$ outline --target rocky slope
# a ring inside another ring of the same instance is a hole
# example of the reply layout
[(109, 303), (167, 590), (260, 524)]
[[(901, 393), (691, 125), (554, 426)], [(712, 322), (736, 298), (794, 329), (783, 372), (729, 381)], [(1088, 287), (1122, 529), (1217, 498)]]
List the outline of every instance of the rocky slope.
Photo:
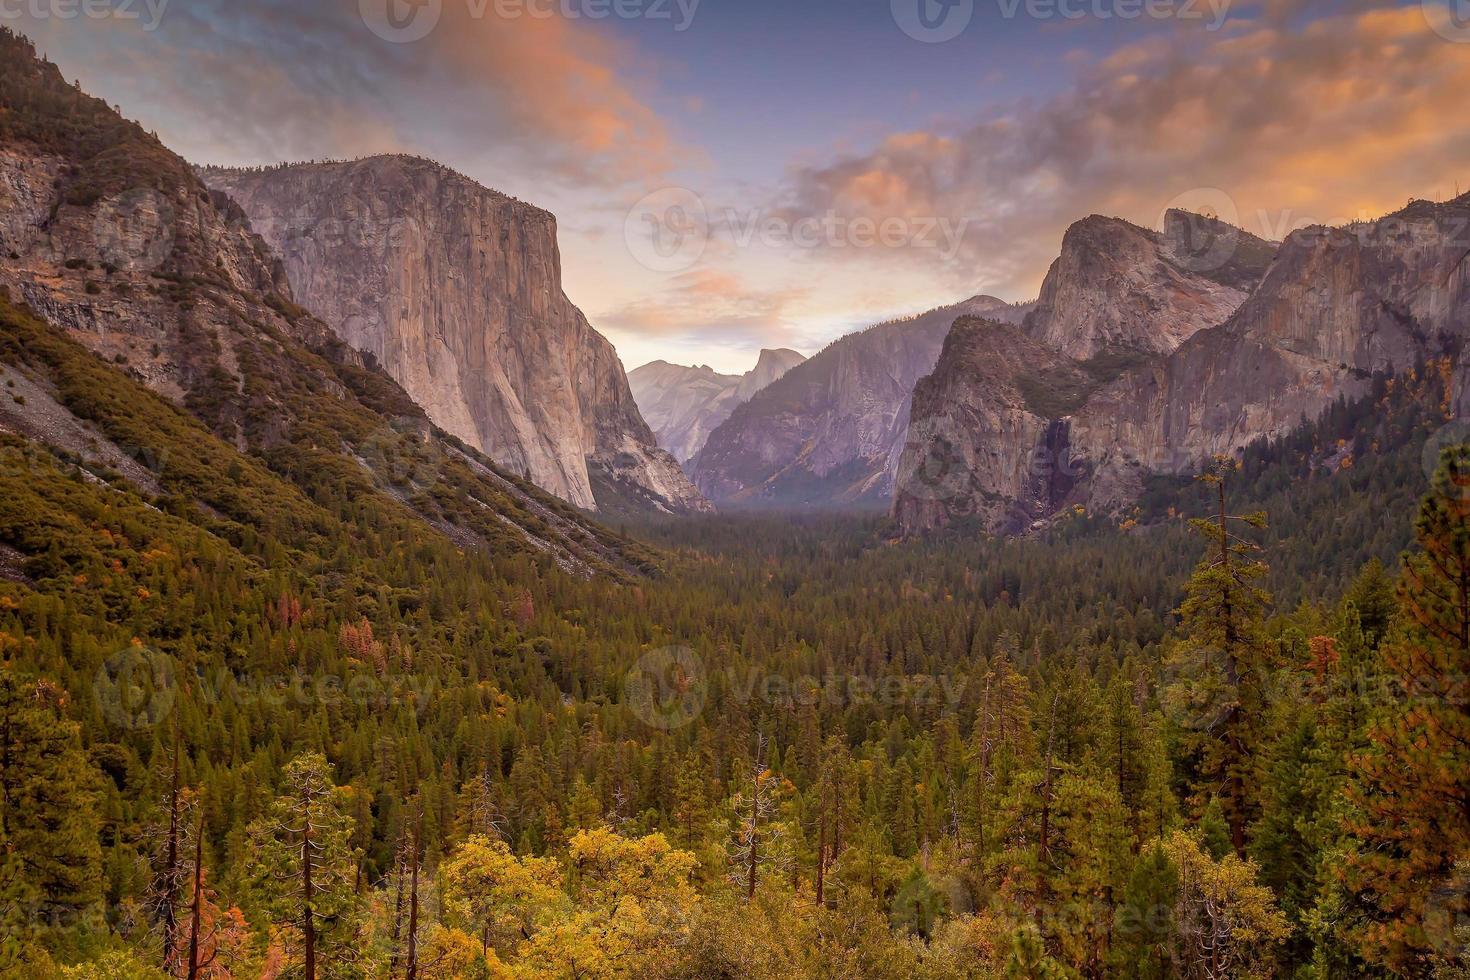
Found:
[(950, 327), (959, 316), (985, 315), (1019, 321), (1030, 308), (983, 296), (904, 320), (884, 323), (836, 341), (740, 406), (712, 433), (693, 465), (695, 484), (715, 502), (750, 507), (884, 506), (888, 501), (908, 422), (909, 398), (916, 380), (931, 372)]
[[(31, 394), (7, 405), (5, 429), (44, 446), (125, 474), (135, 486), (152, 487), (226, 517), (238, 511), (227, 487), (208, 500), (178, 450), (160, 450), (153, 425), (141, 425), (129, 387), (139, 382), (187, 412), (239, 456), (239, 467), (264, 462), (282, 479), (320, 497), (379, 495), (424, 534), (443, 533), (461, 546), (544, 554), (569, 571), (627, 567), (622, 543), (589, 520), (437, 430), (401, 388), (294, 302), (284, 267), (227, 197), (204, 186), (189, 165), (104, 103), (78, 91), (24, 39), (0, 28), (0, 287), (4, 287), (9, 381)], [(93, 355), (106, 364), (87, 366), (77, 359)]]
[(631, 390), (643, 416), (655, 433), (661, 446), (685, 464), (695, 457), (711, 433), (740, 405), (806, 359), (798, 352), (787, 349), (763, 349), (754, 368), (742, 375), (721, 374), (704, 365), (693, 367), (673, 364), (659, 359), (629, 372)]
[[(1134, 498), (1150, 473), (1188, 473), (1213, 454), (1234, 452), (1257, 438), (1282, 434), (1341, 398), (1367, 393), (1373, 374), (1408, 370), (1431, 359), (1453, 366), (1470, 329), (1470, 195), (1442, 204), (1419, 201), (1374, 223), (1300, 231), (1283, 243), (1255, 291), (1225, 323), (1197, 332), (1172, 352), (1126, 367), (1114, 378), (1077, 378), (1078, 361), (1000, 379), (982, 345), (958, 338), (916, 397), (914, 433), (907, 450), (893, 509), (903, 531), (916, 533), (974, 513), (993, 531), (1044, 520), (1068, 501), (1097, 509), (1114, 508)], [(1026, 391), (1025, 424), (987, 419), (985, 405), (1012, 396), (1011, 387)], [(936, 488), (923, 475), (935, 460), (961, 460)], [(1469, 408), (1463, 366), (1455, 366), (1456, 416)], [(1025, 475), (995, 457), (1017, 452), (1030, 456)], [(1033, 492), (1038, 473), (1047, 474), (1053, 490), (1043, 502)], [(1054, 477), (1068, 484), (1059, 498)]]
[(640, 415), (616, 352), (563, 293), (555, 218), (550, 213), (490, 190), (433, 162), (400, 156), (384, 156), (347, 163), (306, 164), (249, 171), (203, 170), (206, 183), (241, 204), (252, 226), (281, 257), (296, 300), (330, 325), (347, 344), (371, 353), (440, 426), (506, 467), (580, 507), (620, 509), (632, 500), (659, 510), (682, 512), (709, 509), (669, 454), (658, 449), (653, 435)]
[(1132, 353), (1159, 354), (1171, 351), (1200, 330), (1223, 323), (1240, 305), (1263, 274), (1276, 247), (1241, 230), (1206, 217), (1176, 210), (1168, 212), (1162, 234), (1120, 220), (1094, 215), (1073, 224), (1065, 234), (1061, 252), (1047, 274), (1035, 309), (1026, 317), (1026, 331), (1043, 346), (1081, 362), (1107, 354)]

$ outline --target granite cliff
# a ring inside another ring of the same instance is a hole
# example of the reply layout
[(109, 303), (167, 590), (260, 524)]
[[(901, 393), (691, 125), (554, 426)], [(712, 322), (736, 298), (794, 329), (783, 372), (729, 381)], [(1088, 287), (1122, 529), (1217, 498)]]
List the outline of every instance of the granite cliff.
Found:
[[(1470, 328), (1470, 194), (1444, 204), (1418, 201), (1383, 219), (1338, 228), (1314, 227), (1293, 233), (1277, 250), (1259, 282), (1234, 312), (1217, 325), (1197, 330), (1171, 351), (1105, 364), (1068, 357), (1066, 344), (1046, 349), (1053, 357), (1003, 370), (991, 351), (1019, 342), (996, 325), (960, 324), (934, 371), (915, 392), (914, 419), (894, 501), (894, 513), (904, 533), (917, 533), (973, 515), (989, 530), (1007, 532), (1034, 526), (1070, 503), (1106, 511), (1133, 500), (1150, 474), (1188, 474), (1213, 455), (1231, 453), (1257, 439), (1283, 434), (1338, 400), (1366, 394), (1373, 376), (1411, 370), (1430, 359), (1453, 366), (1457, 416), (1469, 409), (1460, 352)], [(1107, 308), (1094, 289), (1088, 302)]]
[(201, 172), (208, 185), (238, 201), (254, 228), (282, 260), (296, 300), (327, 323), (347, 344), (369, 353), (426, 411), (435, 423), (514, 472), (584, 509), (645, 507), (677, 513), (709, 509), (671, 456), (660, 449), (640, 414), (616, 352), (563, 293), (554, 215), (491, 190), (435, 163), (405, 156), (383, 156), (346, 163), (302, 164), (247, 171), (208, 169)]

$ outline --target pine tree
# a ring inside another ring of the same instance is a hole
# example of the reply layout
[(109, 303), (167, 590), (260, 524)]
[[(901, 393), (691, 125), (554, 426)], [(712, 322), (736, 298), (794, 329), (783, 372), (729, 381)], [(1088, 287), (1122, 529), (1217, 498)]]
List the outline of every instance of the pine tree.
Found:
[(5, 842), (0, 858), (0, 903), (34, 902), (38, 916), (78, 911), (101, 897), (101, 852), (98, 840), (97, 775), (78, 745), (78, 726), (62, 717), (63, 694), (51, 684), (21, 677), (7, 664), (0, 664), (0, 841)]
[(250, 828), (252, 881), (265, 898), (274, 923), (291, 932), (294, 957), (298, 957), (305, 980), (349, 975), (357, 931), (353, 891), (355, 856), (349, 842), (353, 826), (341, 791), (333, 783), (331, 765), (319, 754), (306, 754), (293, 759), (284, 769), (284, 794), (275, 800), (265, 817)]
[(1122, 906), (1119, 911), (1114, 943), (1108, 958), (1114, 975), (1133, 977), (1143, 980), (1164, 980), (1175, 975), (1173, 963), (1175, 944), (1173, 911), (1179, 891), (1178, 874), (1161, 845), (1157, 843), (1140, 854), (1129, 877)]
[[(1265, 527), (1265, 514), (1230, 515), (1227, 510), (1227, 483), (1237, 464), (1223, 456), (1200, 479), (1215, 489), (1217, 511), (1215, 518), (1190, 520), (1191, 527), (1209, 542), (1207, 553), (1188, 583), (1185, 600), (1179, 609), (1186, 641), (1171, 657), (1181, 680), (1168, 695), (1191, 699), (1182, 708), (1197, 729), (1196, 794), (1199, 807), (1218, 797), (1229, 828), (1232, 848), (1243, 857), (1247, 845), (1246, 830), (1255, 813), (1253, 755), (1258, 746), (1256, 727), (1265, 709), (1268, 661), (1261, 632), (1264, 612), (1271, 597), (1256, 584), (1266, 573), (1265, 565), (1253, 557), (1260, 547), (1233, 532), (1235, 523), (1259, 530)], [(1195, 702), (1201, 690), (1209, 692), (1207, 706)], [(1212, 669), (1219, 671), (1217, 678), (1206, 678)]]
[(1470, 891), (1456, 875), (1456, 863), (1470, 853), (1470, 707), (1466, 678), (1470, 676), (1470, 492), (1470, 449), (1462, 445), (1446, 448), (1414, 525), (1418, 549), (1405, 558), (1399, 593), (1402, 627), (1382, 649), (1385, 668), (1399, 683), (1399, 698), (1381, 711), (1368, 731), (1371, 748), (1355, 756), (1350, 767), (1355, 774), (1349, 793), (1359, 812), (1349, 823), (1361, 843), (1348, 868), (1347, 883), (1369, 905), (1371, 920), (1355, 930), (1354, 937), (1374, 960), (1405, 975), (1426, 975), (1438, 958), (1446, 969), (1465, 969), (1466, 951), (1444, 927), (1470, 914)]

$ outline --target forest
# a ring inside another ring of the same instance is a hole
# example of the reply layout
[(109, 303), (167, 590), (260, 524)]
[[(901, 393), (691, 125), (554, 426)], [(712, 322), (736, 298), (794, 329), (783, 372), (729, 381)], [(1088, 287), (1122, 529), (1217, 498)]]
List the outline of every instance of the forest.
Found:
[[(134, 451), (158, 487), (12, 434), (0, 437), (0, 974), (75, 978), (782, 977), (1468, 977), (1470, 935), (1470, 455), (1449, 417), (1444, 363), (1376, 380), (1371, 395), (1185, 480), (1159, 481), (1129, 515), (1071, 514), (1040, 535), (1002, 541), (959, 526), (927, 540), (901, 541), (881, 516), (739, 515), (632, 524), (606, 536), (628, 563), (581, 576), (512, 549), (462, 547), (364, 485), (364, 472), (313, 458), (309, 442), (244, 455), (184, 413), (98, 361), (6, 304), (0, 361), (44, 372), (67, 407)], [(451, 467), (424, 483), (418, 442), (389, 432), (375, 438), (380, 483), (401, 483), (448, 512), (468, 505)]]

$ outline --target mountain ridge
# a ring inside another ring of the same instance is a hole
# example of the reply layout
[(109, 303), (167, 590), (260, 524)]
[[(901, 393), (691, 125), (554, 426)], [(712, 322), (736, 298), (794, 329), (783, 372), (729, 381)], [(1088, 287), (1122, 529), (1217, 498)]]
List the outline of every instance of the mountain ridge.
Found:
[(755, 367), (741, 375), (720, 374), (707, 365), (689, 366), (679, 365), (660, 359), (641, 366), (629, 373), (629, 382), (640, 410), (658, 436), (659, 443), (686, 466), (702, 448), (710, 432), (725, 420), (733, 410), (806, 359), (797, 352), (789, 349), (761, 349)]
[[(989, 531), (1029, 530), (1067, 505), (1114, 512), (1138, 497), (1150, 476), (1190, 473), (1213, 456), (1234, 454), (1258, 439), (1278, 438), (1345, 398), (1362, 397), (1376, 378), (1401, 372), (1411, 378), (1418, 365), (1432, 362), (1448, 373), (1446, 417), (1460, 417), (1467, 409), (1466, 371), (1459, 354), (1470, 320), (1470, 195), (1437, 204), (1420, 200), (1374, 221), (1338, 228), (1320, 226), (1296, 232), (1280, 245), (1256, 288), (1222, 324), (1197, 331), (1168, 354), (1143, 357), (1078, 387), (1073, 398), (1026, 406), (1027, 424), (1012, 435), (993, 425), (973, 425), (997, 384), (973, 349), (959, 344), (921, 387), (920, 408), (892, 509), (903, 533), (921, 533), (974, 514)], [(1027, 491), (1029, 477), (992, 464), (995, 453), (1023, 452), (1034, 470), (1063, 472), (1071, 482), (1064, 500), (1040, 503)], [(943, 459), (944, 480), (924, 479)]]
[(908, 419), (908, 404), (914, 382), (932, 369), (951, 323), (966, 312), (1021, 319), (1030, 308), (984, 295), (908, 317), (882, 322), (837, 340), (736, 409), (710, 436), (692, 467), (695, 484), (715, 503), (744, 507), (840, 507), (878, 508), (887, 505)]

